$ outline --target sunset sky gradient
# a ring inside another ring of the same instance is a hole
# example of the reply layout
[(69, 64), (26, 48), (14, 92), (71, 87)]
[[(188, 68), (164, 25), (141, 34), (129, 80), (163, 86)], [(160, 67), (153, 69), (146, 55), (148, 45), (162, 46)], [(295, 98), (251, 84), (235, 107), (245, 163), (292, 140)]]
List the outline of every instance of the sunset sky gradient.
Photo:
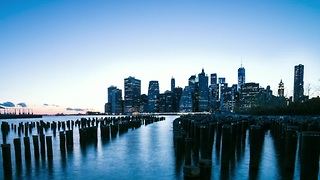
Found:
[(149, 80), (159, 80), (160, 92), (169, 91), (171, 77), (176, 78), (176, 86), (185, 87), (189, 76), (200, 73), (203, 67), (206, 74), (217, 73), (218, 77), (226, 77), (226, 81), (231, 85), (237, 83), (237, 70), (242, 63), (246, 70), (246, 82), (258, 82), (263, 87), (270, 85), (275, 96), (281, 78), (285, 85), (285, 95), (292, 96), (293, 88), (294, 65), (304, 64), (304, 82), (311, 87), (309, 95), (314, 96), (319, 95), (320, 77), (320, 1), (276, 0), (242, 1), (187, 1), (151, 1), (102, 0), (94, 1), (25, 1), (1, 0), (0, 5), (0, 104), (5, 102), (24, 103), (36, 113), (75, 113), (90, 110), (102, 111), (107, 100), (107, 88), (112, 85), (124, 90), (124, 77), (133, 76), (142, 81), (142, 93), (147, 93)]

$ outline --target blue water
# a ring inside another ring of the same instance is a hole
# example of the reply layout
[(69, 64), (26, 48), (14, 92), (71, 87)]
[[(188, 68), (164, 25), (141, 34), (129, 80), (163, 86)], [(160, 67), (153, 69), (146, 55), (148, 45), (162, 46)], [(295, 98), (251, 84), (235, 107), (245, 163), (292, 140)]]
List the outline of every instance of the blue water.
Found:
[[(98, 142), (87, 145), (86, 148), (81, 148), (79, 141), (79, 132), (77, 127), (74, 128), (74, 146), (72, 151), (68, 151), (65, 158), (62, 158), (60, 151), (59, 138), (59, 133), (54, 137), (50, 129), (44, 133), (47, 136), (53, 136), (53, 159), (51, 162), (46, 159), (40, 158), (37, 162), (33, 157), (33, 149), (32, 138), (30, 138), (32, 159), (30, 165), (24, 161), (23, 140), (21, 144), (22, 150), (22, 163), (20, 166), (15, 164), (15, 157), (14, 152), (13, 139), (19, 137), (12, 129), (7, 136), (7, 142), (11, 144), (12, 178), (15, 179), (112, 179), (183, 179), (183, 159), (177, 159), (175, 153), (173, 139), (173, 130), (172, 121), (179, 116), (165, 116), (166, 120), (147, 125), (143, 125), (137, 129), (129, 129), (129, 131), (107, 141), (100, 140), (100, 129), (98, 129)], [(298, 155), (296, 159), (296, 167), (294, 172), (287, 172), (281, 169), (281, 161), (283, 161), (279, 155), (275, 144), (269, 131), (265, 135), (261, 159), (260, 167), (257, 172), (249, 172), (249, 142), (247, 137), (244, 146), (237, 148), (236, 153), (230, 164), (230, 172), (220, 172), (220, 156), (214, 142), (212, 154), (212, 171), (211, 175), (212, 179), (299, 179), (299, 170)], [(16, 124), (20, 122), (35, 121), (41, 120), (50, 122), (57, 121), (76, 120), (82, 118), (78, 116), (63, 116), (59, 117), (51, 116), (45, 116), (41, 119), (26, 119), (4, 120), (8, 122)], [(0, 178), (4, 176), (2, 161), (2, 151), (0, 151)], [(33, 128), (32, 135), (37, 135), (36, 128)], [(0, 140), (2, 145), (2, 135), (0, 132)], [(22, 134), (21, 139), (25, 135)]]

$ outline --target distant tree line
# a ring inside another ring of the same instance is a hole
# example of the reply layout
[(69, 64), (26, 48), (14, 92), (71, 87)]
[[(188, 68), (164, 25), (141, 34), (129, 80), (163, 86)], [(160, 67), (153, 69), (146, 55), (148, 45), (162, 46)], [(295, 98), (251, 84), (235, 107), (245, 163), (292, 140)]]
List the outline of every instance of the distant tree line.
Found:
[(287, 106), (277, 105), (273, 106), (267, 105), (260, 105), (256, 107), (252, 107), (250, 111), (244, 112), (238, 112), (241, 114), (260, 115), (320, 115), (320, 99), (318, 96), (317, 98), (313, 98), (300, 103), (301, 102), (292, 102), (288, 105)]

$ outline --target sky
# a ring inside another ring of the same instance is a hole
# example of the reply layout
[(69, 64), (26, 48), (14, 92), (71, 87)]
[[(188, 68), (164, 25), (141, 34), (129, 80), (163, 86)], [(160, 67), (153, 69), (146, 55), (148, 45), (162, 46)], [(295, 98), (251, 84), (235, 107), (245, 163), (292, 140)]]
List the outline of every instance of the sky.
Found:
[(107, 88), (113, 84), (124, 91), (124, 79), (131, 76), (141, 80), (141, 92), (147, 95), (148, 83), (152, 80), (159, 80), (160, 93), (170, 89), (171, 76), (175, 78), (176, 86), (187, 87), (189, 76), (199, 74), (203, 67), (206, 74), (217, 73), (217, 77), (225, 77), (230, 86), (237, 83), (237, 71), (241, 64), (246, 70), (246, 82), (257, 82), (262, 87), (270, 86), (275, 96), (281, 78), (284, 83), (286, 96), (293, 96), (294, 65), (304, 64), (304, 85), (310, 87), (309, 96), (319, 96), (320, 78), (320, 0), (297, 0), (221, 1), (217, 0), (205, 1), (146, 0), (128, 1), (124, 0), (70, 1), (35, 1), (0, 0), (0, 104), (11, 104), (32, 108), (34, 113), (76, 113), (91, 110), (103, 112), (107, 97)]

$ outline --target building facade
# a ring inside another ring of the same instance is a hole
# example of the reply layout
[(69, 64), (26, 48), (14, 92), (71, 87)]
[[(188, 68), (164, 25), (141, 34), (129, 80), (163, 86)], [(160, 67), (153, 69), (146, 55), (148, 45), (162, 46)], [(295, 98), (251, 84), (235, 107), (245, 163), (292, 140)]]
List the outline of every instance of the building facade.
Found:
[(198, 111), (201, 112), (208, 112), (209, 110), (209, 94), (208, 81), (208, 77), (205, 73), (203, 68), (202, 71), (202, 72), (198, 74), (198, 82), (199, 80), (198, 87)]
[(148, 111), (149, 113), (153, 113), (158, 112), (158, 101), (159, 89), (159, 85), (158, 81), (151, 81), (149, 82), (148, 93)]
[(245, 68), (241, 66), (238, 70), (238, 85), (237, 89), (240, 93), (241, 89), (241, 86), (245, 84)]
[(296, 65), (294, 69), (294, 84), (293, 101), (296, 102), (302, 102), (304, 99), (304, 65), (300, 64), (298, 65)]
[(141, 95), (141, 82), (140, 80), (130, 76), (129, 78), (124, 79), (124, 85), (125, 89), (124, 98), (124, 113), (126, 114), (130, 114), (134, 113), (139, 112), (139, 108), (140, 104), (139, 103), (139, 99)]
[(116, 86), (110, 86), (108, 89), (108, 96), (107, 111), (108, 114), (113, 114), (117, 115), (122, 114), (122, 90), (117, 88)]
[(278, 87), (278, 96), (280, 97), (284, 97), (284, 83), (282, 82), (282, 78), (281, 80)]
[(192, 89), (188, 86), (186, 86), (183, 91), (182, 94), (179, 105), (179, 112), (193, 112), (193, 96)]

